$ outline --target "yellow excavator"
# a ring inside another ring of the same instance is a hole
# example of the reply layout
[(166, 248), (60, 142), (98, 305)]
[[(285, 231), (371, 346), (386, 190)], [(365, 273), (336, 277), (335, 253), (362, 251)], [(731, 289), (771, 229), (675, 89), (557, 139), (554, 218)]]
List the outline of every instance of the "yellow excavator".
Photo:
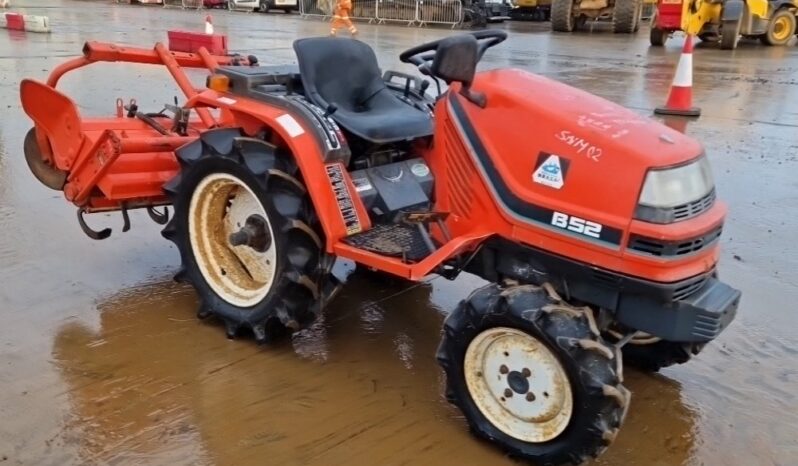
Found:
[(735, 49), (740, 37), (756, 37), (768, 45), (786, 45), (798, 31), (796, 16), (798, 9), (798, 0), (658, 0), (657, 9), (651, 23), (650, 42), (652, 46), (663, 46), (672, 33), (679, 30), (698, 36), (702, 41), (719, 42), (722, 49)]

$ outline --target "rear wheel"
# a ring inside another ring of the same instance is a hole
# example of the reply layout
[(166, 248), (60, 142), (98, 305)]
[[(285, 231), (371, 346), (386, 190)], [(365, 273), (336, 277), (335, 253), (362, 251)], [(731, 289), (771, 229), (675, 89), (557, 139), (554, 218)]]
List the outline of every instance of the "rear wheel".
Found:
[(558, 32), (573, 32), (575, 24), (575, 19), (573, 15), (574, 4), (574, 0), (552, 0), (550, 11), (552, 30)]
[(446, 398), (461, 409), (474, 434), (498, 444), (513, 456), (539, 464), (577, 464), (589, 457), (598, 455), (613, 441), (625, 416), (630, 396), (622, 384), (621, 357), (614, 347), (604, 343), (588, 310), (573, 308), (553, 298), (541, 288), (532, 286), (515, 286), (503, 289), (496, 285), (490, 285), (475, 292), (447, 317), (437, 357), (446, 374)]
[(739, 40), (741, 27), (742, 15), (736, 19), (722, 21), (720, 45), (721, 49), (731, 50), (736, 48)]
[(639, 14), (639, 6), (640, 0), (615, 0), (612, 19), (612, 29), (614, 33), (630, 33), (634, 32)]
[(243, 137), (238, 129), (219, 129), (206, 132), (198, 140), (176, 152), (181, 168), (180, 173), (164, 187), (174, 206), (174, 219), (163, 229), (163, 236), (175, 243), (180, 253), (182, 264), (175, 280), (191, 283), (200, 298), (198, 317), (217, 316), (225, 322), (228, 336), (232, 339), (241, 328), (251, 330), (259, 344), (273, 339), (288, 330), (298, 330), (307, 326), (313, 321), (335, 288), (329, 270), (330, 258), (323, 253), (320, 235), (311, 226), (312, 211), (303, 185), (296, 177), (297, 170), (290, 155), (279, 154), (275, 147), (258, 139)]
[(775, 12), (768, 25), (767, 32), (762, 36), (762, 40), (766, 45), (777, 46), (786, 45), (796, 33), (796, 18), (793, 13), (786, 9), (782, 9)]
[(259, 4), (259, 11), (263, 13), (267, 13), (271, 8), (271, 2), (267, 0), (261, 0)]

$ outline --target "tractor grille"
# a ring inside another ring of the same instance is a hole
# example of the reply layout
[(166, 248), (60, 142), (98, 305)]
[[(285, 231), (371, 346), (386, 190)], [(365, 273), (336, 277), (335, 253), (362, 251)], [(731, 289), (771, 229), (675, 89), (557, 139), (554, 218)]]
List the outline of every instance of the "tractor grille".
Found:
[(699, 237), (684, 241), (674, 242), (667, 242), (641, 236), (632, 235), (628, 247), (633, 250), (647, 254), (660, 257), (675, 257), (697, 252), (714, 243), (720, 236), (722, 232), (722, 224), (709, 232)]
[(698, 215), (712, 207), (716, 198), (715, 189), (702, 198), (698, 200), (689, 203), (676, 206), (672, 208), (673, 221), (680, 221), (689, 219)]
[(461, 216), (468, 216), (471, 207), (473, 196), (472, 184), (474, 183), (475, 173), (465, 147), (458, 136), (456, 129), (450, 123), (445, 126), (444, 136), (447, 158), (446, 170), (449, 201), (452, 213)]
[(680, 300), (684, 299), (688, 297), (703, 287), (706, 282), (713, 274), (709, 273), (704, 275), (697, 277), (693, 280), (675, 289), (673, 296), (673, 300)]

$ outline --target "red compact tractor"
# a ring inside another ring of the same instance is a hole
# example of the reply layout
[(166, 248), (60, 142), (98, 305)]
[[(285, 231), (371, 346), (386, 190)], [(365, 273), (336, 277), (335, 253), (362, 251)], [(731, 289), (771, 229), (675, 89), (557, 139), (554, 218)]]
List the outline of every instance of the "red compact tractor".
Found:
[[(81, 227), (95, 240), (107, 237), (111, 230), (92, 231), (83, 220), (87, 213), (120, 211), (126, 220), (129, 209), (147, 208), (154, 220), (166, 224), (162, 235), (177, 245), (182, 262), (176, 278), (193, 286), (200, 298), (199, 317), (221, 319), (231, 339), (244, 329), (260, 343), (308, 326), (332, 299), (355, 264), (415, 281), (434, 273), (452, 279), (465, 270), (492, 283), (471, 293), (446, 319), (437, 357), (446, 375), (446, 397), (461, 409), (475, 434), (498, 444), (511, 455), (542, 464), (577, 463), (601, 453), (616, 437), (631, 400), (623, 384), (623, 361), (650, 370), (686, 361), (725, 329), (735, 316), (741, 293), (718, 280), (716, 269), (726, 206), (716, 199), (712, 174), (702, 146), (686, 136), (603, 99), (537, 75), (514, 69), (474, 72), (485, 51), (505, 40), (505, 32), (492, 30), (449, 37), (412, 48), (399, 56), (430, 79), (390, 71), (382, 76), (373, 50), (361, 41), (329, 38), (300, 39), (294, 45), (299, 67), (256, 66), (256, 59), (169, 52), (161, 43), (148, 50), (88, 42), (83, 55), (56, 68), (45, 83), (25, 79), (21, 85), (22, 106), (35, 125), (25, 140), (25, 156), (35, 176), (77, 206)], [(118, 62), (165, 65), (188, 99), (157, 114), (118, 101), (116, 117), (82, 119), (74, 102), (55, 88), (61, 75), (93, 62)], [(182, 68), (208, 68), (207, 89), (195, 90)], [(448, 90), (431, 98), (430, 83), (448, 82)], [(171, 220), (162, 207), (172, 205)]]

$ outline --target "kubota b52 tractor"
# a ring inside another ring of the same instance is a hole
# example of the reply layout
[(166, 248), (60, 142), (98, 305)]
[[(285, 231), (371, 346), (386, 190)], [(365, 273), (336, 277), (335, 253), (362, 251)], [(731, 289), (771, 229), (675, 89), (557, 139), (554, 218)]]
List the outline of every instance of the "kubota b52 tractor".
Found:
[[(155, 221), (167, 223), (167, 214), (155, 207), (171, 205), (175, 212), (162, 234), (177, 245), (182, 263), (176, 278), (193, 286), (200, 298), (199, 316), (220, 319), (231, 339), (245, 329), (260, 343), (308, 326), (335, 296), (353, 263), (415, 281), (433, 273), (452, 279), (465, 270), (492, 282), (470, 294), (446, 319), (437, 357), (446, 374), (446, 397), (461, 409), (475, 434), (495, 442), (512, 455), (543, 464), (577, 463), (603, 451), (616, 436), (629, 407), (630, 395), (623, 385), (623, 361), (651, 370), (686, 361), (732, 322), (741, 294), (717, 279), (718, 244), (727, 208), (717, 199), (709, 164), (701, 145), (682, 134), (593, 95), (521, 70), (504, 69), (474, 73), (484, 52), (506, 39), (505, 32), (492, 30), (450, 37), (411, 48), (399, 56), (433, 81), (449, 83), (448, 91), (429, 97), (430, 81), (393, 71), (382, 75), (371, 47), (351, 39), (311, 38), (294, 42), (299, 67), (253, 66), (257, 60), (170, 52), (161, 44), (150, 50), (88, 42), (83, 55), (56, 68), (45, 83), (25, 79), (21, 85), (22, 105), (35, 124), (25, 141), (25, 156), (35, 176), (76, 205), (81, 226), (95, 239), (108, 237), (110, 230), (92, 231), (83, 218), (86, 213), (120, 210), (147, 208)], [(116, 117), (82, 119), (74, 102), (55, 88), (62, 74), (100, 60), (165, 65), (188, 98), (182, 106), (169, 106), (170, 113), (147, 113), (118, 101)], [(207, 89), (195, 90), (182, 67), (208, 68)]]

